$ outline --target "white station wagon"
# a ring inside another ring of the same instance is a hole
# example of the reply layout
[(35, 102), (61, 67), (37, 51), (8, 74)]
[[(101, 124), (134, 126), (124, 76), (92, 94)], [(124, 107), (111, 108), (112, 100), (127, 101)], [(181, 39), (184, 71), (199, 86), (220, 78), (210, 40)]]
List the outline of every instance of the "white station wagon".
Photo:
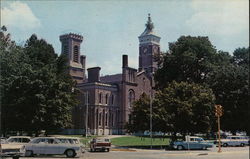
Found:
[(221, 140), (221, 144), (223, 147), (232, 146), (240, 146), (245, 147), (243, 146), (249, 145), (249, 137), (247, 136), (229, 136), (225, 139), (223, 139)]
[(80, 142), (72, 143), (62, 142), (59, 140), (63, 138), (61, 138), (59, 139), (55, 137), (36, 137), (38, 138), (34, 138), (30, 143), (26, 144), (24, 148), (26, 152), (25, 151), (25, 156), (29, 157), (35, 155), (39, 154), (44, 155), (59, 155), (63, 154), (67, 156), (68, 157), (74, 157), (78, 154), (79, 155), (84, 151), (82, 145), (81, 146)]

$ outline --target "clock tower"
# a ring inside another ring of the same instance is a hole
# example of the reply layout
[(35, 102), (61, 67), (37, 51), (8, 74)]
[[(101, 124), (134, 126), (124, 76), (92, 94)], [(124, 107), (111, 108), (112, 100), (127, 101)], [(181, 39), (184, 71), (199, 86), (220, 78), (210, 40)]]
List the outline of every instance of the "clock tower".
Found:
[(154, 26), (151, 19), (150, 14), (148, 14), (148, 20), (146, 24), (145, 25), (146, 27), (143, 33), (138, 37), (139, 39), (139, 71), (145, 70), (148, 75), (151, 76), (153, 72), (155, 72), (157, 69), (157, 62), (154, 57), (160, 54), (160, 37), (156, 35), (154, 31), (153, 32)]

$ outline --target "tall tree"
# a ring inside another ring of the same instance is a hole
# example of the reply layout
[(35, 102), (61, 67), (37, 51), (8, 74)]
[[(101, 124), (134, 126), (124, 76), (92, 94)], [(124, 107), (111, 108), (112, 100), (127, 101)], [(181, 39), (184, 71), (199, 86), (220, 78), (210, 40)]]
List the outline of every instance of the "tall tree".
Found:
[(234, 56), (230, 58), (231, 63), (230, 64), (218, 67), (211, 72), (207, 81), (208, 85), (212, 88), (214, 93), (216, 97), (216, 103), (221, 104), (224, 109), (224, 114), (222, 117), (222, 129), (234, 132), (239, 131), (246, 131), (250, 134), (248, 123), (244, 122), (250, 115), (248, 106), (249, 90), (249, 49), (243, 48), (239, 48), (234, 51)]
[(213, 69), (213, 65), (218, 61), (216, 50), (207, 37), (201, 37), (181, 36), (177, 41), (169, 44), (169, 51), (165, 54), (163, 58), (164, 58), (163, 62), (160, 67), (157, 71), (155, 75), (156, 84), (159, 89), (163, 88), (170, 82), (174, 80), (178, 82), (182, 81), (198, 83), (203, 83), (206, 78), (208, 73)]
[(165, 132), (179, 132), (184, 134), (192, 132), (207, 132), (211, 130), (211, 123), (213, 123), (214, 117), (213, 110), (214, 100), (214, 96), (211, 89), (194, 83), (190, 84), (185, 82), (176, 83), (178, 82), (173, 81), (165, 88), (157, 93), (155, 99), (154, 105), (155, 109), (153, 110), (158, 110), (158, 117), (154, 116), (159, 120), (163, 120), (162, 123), (166, 123), (162, 126), (166, 128)]
[(56, 130), (59, 128), (68, 127), (70, 126), (71, 111), (71, 107), (77, 104), (76, 94), (72, 92), (72, 89), (75, 85), (68, 73), (67, 68), (66, 61), (64, 56), (57, 57), (52, 46), (42, 39), (38, 39), (36, 35), (32, 35), (26, 43), (24, 48), (18, 47), (12, 47), (15, 49), (10, 49), (10, 44), (7, 45), (5, 51), (1, 53), (1, 64), (2, 68), (1, 75), (1, 89), (3, 93), (3, 114), (5, 121), (4, 126), (5, 130), (18, 130), (39, 132), (41, 130), (45, 130), (48, 132)]
[(127, 125), (128, 130), (131, 132), (143, 132), (150, 129), (149, 125), (150, 117), (150, 98), (144, 93), (140, 96), (139, 100), (135, 101), (133, 105), (133, 110), (131, 114), (131, 120)]

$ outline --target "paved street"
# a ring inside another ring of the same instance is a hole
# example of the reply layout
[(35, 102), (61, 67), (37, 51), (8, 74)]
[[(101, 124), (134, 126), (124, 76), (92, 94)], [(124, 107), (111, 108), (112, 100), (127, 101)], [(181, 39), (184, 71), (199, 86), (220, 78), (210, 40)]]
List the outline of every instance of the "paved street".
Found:
[[(88, 152), (77, 158), (86, 159), (249, 159), (249, 147), (232, 147), (228, 148), (222, 148), (223, 153), (217, 153), (217, 148), (209, 149), (211, 150), (195, 151), (176, 151), (154, 150), (144, 150), (136, 149), (123, 151), (119, 150), (108, 152), (98, 152), (92, 153)], [(64, 156), (56, 156), (50, 157), (43, 156), (39, 157), (33, 157), (33, 158), (38, 159), (44, 159), (46, 158), (51, 159), (55, 158), (58, 159), (63, 158), (67, 158)], [(31, 159), (31, 158), (27, 158), (27, 159)]]

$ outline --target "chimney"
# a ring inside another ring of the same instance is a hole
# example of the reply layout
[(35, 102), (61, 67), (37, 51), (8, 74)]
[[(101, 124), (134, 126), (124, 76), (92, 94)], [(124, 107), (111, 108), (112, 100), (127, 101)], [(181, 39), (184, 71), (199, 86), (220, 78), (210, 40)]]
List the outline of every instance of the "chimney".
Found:
[(125, 68), (123, 67), (128, 67), (128, 55), (123, 55), (122, 58), (122, 63), (123, 63), (122, 67)]
[(99, 67), (92, 67), (94, 68), (89, 68), (87, 69), (88, 73), (88, 82), (100, 82), (100, 72), (101, 68)]

